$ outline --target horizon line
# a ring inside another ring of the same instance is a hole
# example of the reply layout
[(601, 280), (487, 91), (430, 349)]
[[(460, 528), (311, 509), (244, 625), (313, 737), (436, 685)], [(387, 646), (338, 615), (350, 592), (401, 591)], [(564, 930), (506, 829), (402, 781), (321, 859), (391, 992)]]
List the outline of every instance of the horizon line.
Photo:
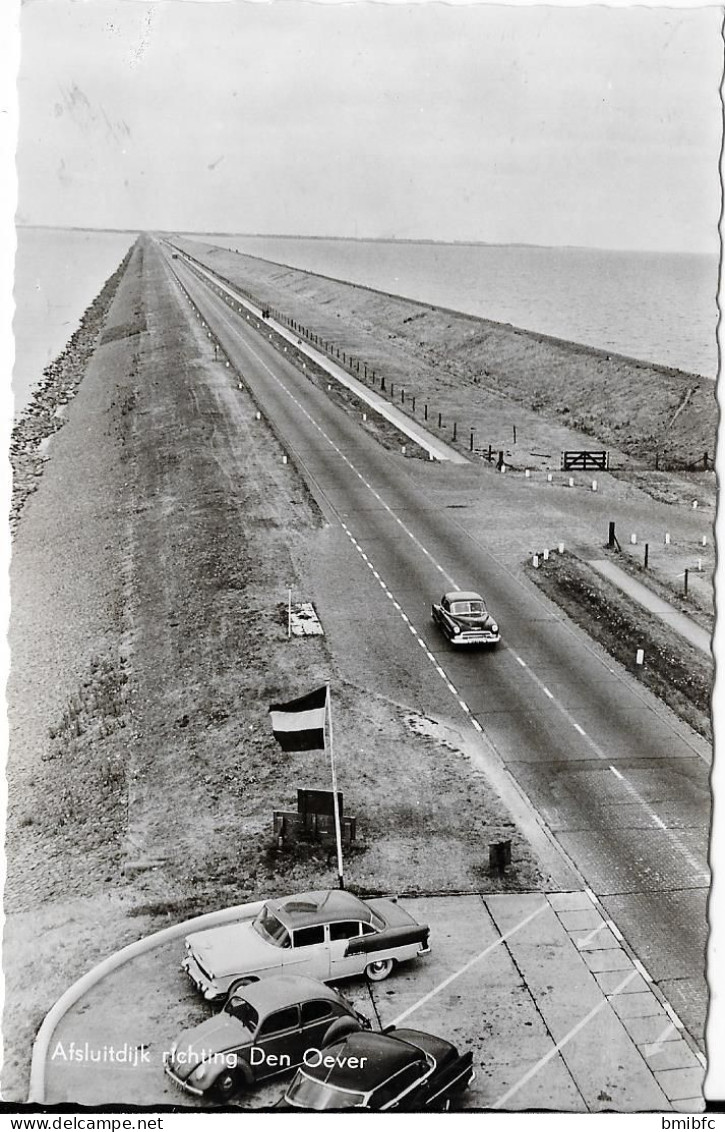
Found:
[(467, 246), (496, 248), (509, 247), (550, 250), (617, 252), (629, 254), (719, 256), (719, 249), (711, 251), (688, 251), (669, 249), (606, 247), (598, 245), (564, 244), (542, 244), (525, 241), (491, 241), (471, 239), (436, 239), (429, 237), (405, 237), (322, 235), (279, 233), (212, 231), (132, 227), (88, 227), (77, 225), (40, 224), (23, 222), (15, 222), (15, 229), (42, 229), (46, 230), (130, 234), (158, 233), (166, 235), (291, 240), (333, 241), (398, 244), (425, 244), (437, 246), (463, 247)]

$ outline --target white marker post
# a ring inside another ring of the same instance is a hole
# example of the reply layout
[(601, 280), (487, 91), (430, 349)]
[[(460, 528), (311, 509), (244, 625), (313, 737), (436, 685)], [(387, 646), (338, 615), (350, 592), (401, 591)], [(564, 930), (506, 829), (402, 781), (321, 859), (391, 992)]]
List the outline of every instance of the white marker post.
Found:
[(329, 740), (331, 770), (336, 838), (339, 888), (344, 890), (344, 882), (342, 848), (341, 825), (337, 787), (336, 771), (335, 766), (331, 707), (330, 690), (329, 683), (326, 687), (326, 700)]
[(638, 649), (636, 655), (636, 665), (642, 665), (644, 661), (644, 649)]
[(291, 636), (291, 627), (292, 605), (291, 598), (292, 592), (291, 587), (288, 591), (288, 633), (287, 631), (288, 640)]

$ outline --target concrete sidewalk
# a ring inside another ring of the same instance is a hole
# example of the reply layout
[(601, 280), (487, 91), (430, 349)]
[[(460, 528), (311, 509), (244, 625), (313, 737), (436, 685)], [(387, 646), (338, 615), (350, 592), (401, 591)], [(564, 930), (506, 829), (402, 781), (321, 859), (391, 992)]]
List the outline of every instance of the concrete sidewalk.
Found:
[[(369, 983), (361, 978), (344, 981), (340, 990), (380, 1028), (395, 1024), (434, 1032), (473, 1052), (476, 1078), (462, 1099), (464, 1109), (522, 1110), (540, 1108), (566, 1112), (703, 1111), (703, 1063), (660, 997), (653, 991), (645, 970), (626, 951), (617, 932), (585, 891), (552, 894), (470, 895), (407, 898), (400, 902), (419, 920), (431, 924), (431, 954), (424, 959), (400, 966), (384, 983)], [(178, 940), (135, 958), (97, 983), (61, 1018), (48, 1049), (46, 1103), (179, 1105), (202, 1109), (209, 1104), (180, 1092), (163, 1073), (162, 1058), (182, 1029), (200, 1023), (210, 1012), (178, 969), (182, 946)], [(236, 1103), (245, 1110), (270, 1108), (285, 1091), (289, 1073), (241, 1096)], [(126, 1049), (126, 1063), (103, 1059), (102, 1050)]]
[(587, 564), (642, 606), (665, 621), (690, 643), (707, 654), (711, 654), (711, 635), (690, 618), (678, 610), (608, 559), (589, 560)]

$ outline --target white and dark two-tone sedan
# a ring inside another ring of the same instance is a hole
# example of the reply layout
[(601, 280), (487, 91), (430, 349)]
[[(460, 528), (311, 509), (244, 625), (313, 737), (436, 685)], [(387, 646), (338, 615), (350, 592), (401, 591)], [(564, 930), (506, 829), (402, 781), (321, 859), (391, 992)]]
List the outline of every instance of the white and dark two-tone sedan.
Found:
[(491, 646), (498, 644), (501, 639), (498, 624), (486, 607), (486, 603), (479, 593), (471, 591), (453, 591), (444, 594), (439, 603), (432, 604), (432, 617), (445, 636), (452, 644), (462, 646), (482, 645)]
[(268, 900), (255, 918), (197, 932), (187, 937), (182, 968), (207, 1001), (222, 1003), (231, 990), (260, 979), (283, 973), (309, 976), (327, 982), (362, 974), (375, 981), (387, 978), (395, 964), (428, 953), (429, 927), (418, 922), (390, 898), (361, 899), (349, 892), (335, 889), (314, 891), (279, 899)]

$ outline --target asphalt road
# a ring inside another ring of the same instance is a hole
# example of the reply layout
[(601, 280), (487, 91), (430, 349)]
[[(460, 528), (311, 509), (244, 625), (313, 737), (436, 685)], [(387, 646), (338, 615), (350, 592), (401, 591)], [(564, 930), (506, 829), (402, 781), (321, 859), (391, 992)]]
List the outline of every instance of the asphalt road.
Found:
[[(331, 525), (320, 539), (317, 606), (334, 649), (354, 652), (357, 672), (364, 663), (370, 688), (419, 710), (446, 714), (477, 734), (483, 765), (506, 768), (699, 1043), (703, 1043), (707, 987), (703, 970), (706, 940), (707, 856), (710, 802), (708, 745), (627, 677), (586, 636), (568, 624), (478, 538), (426, 493), (427, 465), (384, 450), (271, 344), (265, 324), (230, 309), (179, 260), (172, 265), (311, 487)], [(430, 622), (430, 604), (442, 591), (461, 587), (482, 590), (502, 627), (503, 645), (491, 652), (458, 652), (444, 641)], [(449, 468), (450, 486), (470, 483), (469, 469)], [(496, 491), (508, 487), (499, 477)], [(332, 555), (335, 570), (324, 567)]]

